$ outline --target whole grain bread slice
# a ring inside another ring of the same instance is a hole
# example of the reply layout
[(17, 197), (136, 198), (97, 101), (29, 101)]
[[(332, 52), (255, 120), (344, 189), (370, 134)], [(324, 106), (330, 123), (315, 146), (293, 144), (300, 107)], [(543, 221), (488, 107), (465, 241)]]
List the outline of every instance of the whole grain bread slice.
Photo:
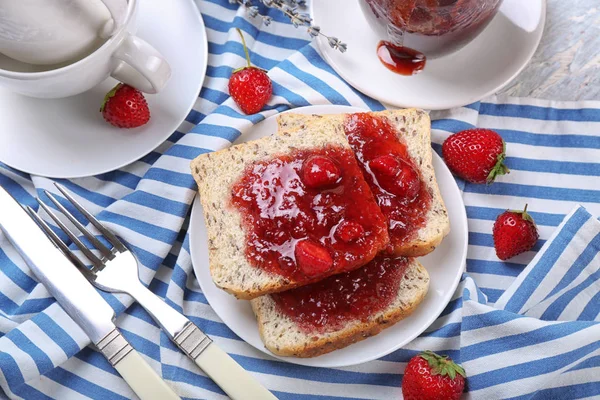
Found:
[[(310, 132), (298, 135), (295, 129), (282, 129), (280, 134), (233, 146), (217, 152), (202, 154), (191, 162), (191, 170), (198, 187), (207, 229), (210, 271), (213, 281), (217, 286), (241, 299), (250, 299), (267, 294), (287, 290), (309, 282), (298, 282), (251, 265), (246, 256), (246, 234), (241, 213), (232, 207), (228, 207), (233, 184), (242, 177), (247, 167), (253, 163), (271, 159), (276, 156), (287, 154), (294, 150), (315, 149), (331, 146), (351, 150), (342, 130), (338, 128), (325, 130), (315, 129)], [(375, 248), (366, 257), (364, 263), (370, 261), (380, 249)], [(365, 191), (370, 194), (367, 184), (363, 181)], [(373, 198), (373, 209), (378, 210)]]
[[(450, 231), (450, 224), (446, 208), (438, 187), (432, 162), (431, 133), (431, 122), (428, 114), (421, 109), (402, 109), (400, 110), (389, 110), (371, 113), (372, 115), (385, 118), (392, 124), (406, 145), (410, 156), (418, 167), (422, 178), (427, 187), (432, 199), (430, 208), (426, 216), (426, 224), (416, 232), (415, 238), (393, 249), (393, 253), (398, 256), (416, 257), (425, 255), (433, 251)], [(310, 114), (282, 113), (278, 116), (279, 134), (283, 134), (291, 129), (297, 129), (299, 133), (308, 134), (314, 130), (333, 135), (333, 132), (343, 131), (344, 121), (347, 114), (318, 115)]]
[(429, 287), (429, 276), (425, 268), (415, 259), (410, 259), (409, 264), (402, 279), (396, 296), (390, 305), (383, 310), (370, 316), (366, 321), (356, 320), (348, 322), (339, 330), (322, 332), (314, 331), (307, 332), (294, 321), (280, 310), (270, 295), (263, 296), (251, 301), (252, 308), (257, 318), (260, 335), (267, 349), (273, 353), (282, 356), (293, 356), (305, 358), (318, 356), (350, 345), (375, 335), (410, 315), (422, 301), (425, 297)]

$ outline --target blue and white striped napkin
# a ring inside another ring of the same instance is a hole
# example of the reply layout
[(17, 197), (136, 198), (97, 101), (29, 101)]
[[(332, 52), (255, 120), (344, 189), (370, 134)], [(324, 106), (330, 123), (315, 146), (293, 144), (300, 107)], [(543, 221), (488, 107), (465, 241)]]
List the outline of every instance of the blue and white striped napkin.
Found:
[(519, 275), (493, 306), (487, 304), (486, 299), (467, 289), (463, 292), (463, 302), (460, 341), (460, 359), (468, 373), (469, 397), (487, 399), (515, 398), (532, 399), (573, 399), (600, 396), (600, 385), (598, 371), (600, 364), (600, 222), (580, 206), (569, 214), (527, 267)]
[[(123, 169), (94, 177), (59, 181), (77, 195), (77, 199), (127, 240), (141, 260), (140, 278), (175, 308), (183, 312), (281, 399), (399, 399), (402, 374), (407, 361), (421, 350), (429, 349), (449, 355), (465, 365), (468, 375), (468, 399), (568, 399), (600, 397), (599, 267), (598, 222), (584, 208), (578, 208), (559, 224), (580, 203), (593, 215), (600, 215), (600, 102), (563, 103), (523, 99), (490, 98), (466, 107), (433, 113), (433, 145), (436, 152), (447, 135), (476, 125), (497, 130), (507, 142), (511, 173), (490, 186), (460, 183), (469, 219), (469, 249), (465, 276), (448, 307), (429, 329), (406, 347), (380, 359), (358, 366), (331, 369), (303, 367), (275, 360), (247, 345), (228, 329), (209, 306), (193, 274), (190, 260), (187, 216), (196, 189), (187, 164), (198, 154), (226, 147), (258, 121), (285, 109), (312, 104), (343, 104), (378, 110), (385, 106), (351, 89), (322, 59), (301, 30), (295, 29), (279, 13), (260, 8), (275, 20), (268, 28), (247, 17), (227, 0), (197, 1), (206, 23), (209, 42), (209, 63), (207, 78), (193, 111), (177, 132), (152, 153)], [(31, 399), (130, 399), (133, 393), (101, 355), (86, 345), (90, 342), (37, 281), (5, 239), (0, 237), (0, 387), (7, 397)], [(132, 344), (184, 399), (225, 399), (223, 392), (174, 347), (146, 313), (126, 296), (104, 295), (119, 315), (117, 325)], [(227, 96), (227, 81), (233, 69), (244, 64), (243, 50), (235, 26), (245, 32), (253, 63), (270, 71), (275, 93), (265, 112), (252, 116), (243, 116)], [(503, 263), (495, 257), (491, 233), (493, 221), (502, 210), (522, 207), (527, 202), (540, 230), (540, 241), (533, 250)], [(27, 175), (0, 164), (0, 183), (22, 203), (36, 208), (34, 197), (54, 188), (50, 179)]]

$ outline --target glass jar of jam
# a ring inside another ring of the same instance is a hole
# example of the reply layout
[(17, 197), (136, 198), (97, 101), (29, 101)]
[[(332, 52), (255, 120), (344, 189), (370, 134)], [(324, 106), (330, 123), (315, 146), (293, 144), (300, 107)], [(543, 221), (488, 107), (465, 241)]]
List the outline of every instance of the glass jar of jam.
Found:
[[(384, 46), (389, 45), (390, 57), (398, 56), (402, 57), (402, 49), (412, 50), (413, 55), (406, 55), (407, 59), (412, 57), (418, 69), (424, 66), (425, 58), (436, 58), (452, 53), (463, 47), (477, 36), (495, 16), (503, 0), (359, 0), (362, 10), (370, 24), (380, 36)], [(378, 51), (380, 58), (382, 54)]]

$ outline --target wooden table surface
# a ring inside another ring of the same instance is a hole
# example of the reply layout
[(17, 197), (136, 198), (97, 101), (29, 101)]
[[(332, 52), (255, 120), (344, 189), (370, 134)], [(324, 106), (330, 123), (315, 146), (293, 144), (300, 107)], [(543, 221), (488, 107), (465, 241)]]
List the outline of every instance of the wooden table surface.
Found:
[(540, 45), (530, 63), (520, 75), (499, 93), (522, 97), (531, 97), (555, 100), (600, 100), (600, 0), (547, 0), (547, 17), (545, 29)]

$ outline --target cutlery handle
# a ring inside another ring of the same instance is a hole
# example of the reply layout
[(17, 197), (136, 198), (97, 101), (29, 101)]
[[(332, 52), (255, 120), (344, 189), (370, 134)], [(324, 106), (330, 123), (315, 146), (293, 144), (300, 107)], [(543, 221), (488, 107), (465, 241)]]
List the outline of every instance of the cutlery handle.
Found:
[(173, 340), (184, 353), (191, 359), (233, 400), (242, 400), (246, 399), (261, 400), (277, 400), (277, 398), (272, 394), (225, 352), (216, 345), (196, 326), (192, 322), (188, 322), (184, 328)]
[(141, 284), (129, 288), (129, 293), (142, 307), (146, 309), (179, 348), (205, 372), (221, 389), (227, 393), (232, 400), (261, 400), (265, 399), (272, 400), (276, 398), (228, 355), (213, 344), (211, 339), (183, 315), (168, 305)]
[(120, 333), (115, 329), (99, 342), (97, 344), (98, 348), (141, 400), (180, 400), (180, 397), (175, 394), (172, 390), (132, 347)]
[(168, 385), (156, 373), (144, 360), (137, 351), (132, 350), (115, 365), (114, 367), (124, 379), (141, 400), (180, 400), (180, 397), (176, 395)]

